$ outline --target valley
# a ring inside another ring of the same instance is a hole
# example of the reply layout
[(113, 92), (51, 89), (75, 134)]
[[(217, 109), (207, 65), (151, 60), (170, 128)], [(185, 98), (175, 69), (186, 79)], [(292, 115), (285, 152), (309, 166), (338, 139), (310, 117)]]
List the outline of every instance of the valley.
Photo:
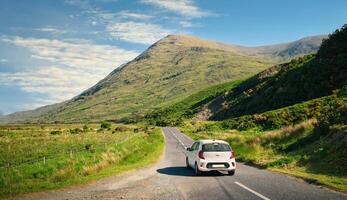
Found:
[[(307, 37), (288, 43), (251, 47), (210, 41), (189, 35), (169, 35), (157, 41), (134, 59), (116, 68), (93, 86), (69, 100), (35, 109), (0, 116), (0, 197), (26, 199), (58, 199), (62, 198), (87, 199), (127, 198), (134, 199), (139, 195), (145, 198), (182, 199), (198, 198), (237, 199), (309, 199), (346, 199), (347, 185), (347, 78), (347, 24), (329, 35), (320, 35)], [(223, 173), (218, 172), (192, 178), (192, 171), (183, 167), (186, 149), (197, 139), (220, 139), (228, 142), (236, 154), (236, 159), (241, 168), (234, 177), (225, 178)], [(199, 178), (210, 184), (199, 189)], [(211, 193), (207, 193), (208, 185), (213, 185)], [(293, 180), (283, 174), (301, 178)], [(136, 172), (145, 172), (138, 176)]]

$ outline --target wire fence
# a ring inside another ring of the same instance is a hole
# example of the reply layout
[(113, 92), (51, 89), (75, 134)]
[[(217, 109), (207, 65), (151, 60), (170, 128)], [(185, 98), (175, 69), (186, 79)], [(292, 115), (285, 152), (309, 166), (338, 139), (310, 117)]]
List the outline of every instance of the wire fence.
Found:
[(124, 139), (115, 143), (115, 142), (104, 143), (99, 145), (93, 145), (88, 148), (87, 145), (83, 147), (77, 148), (75, 147), (67, 148), (62, 151), (56, 153), (52, 155), (47, 155), (34, 158), (26, 160), (19, 162), (12, 163), (11, 161), (6, 161), (1, 164), (0, 165), (0, 169), (18, 167), (24, 165), (28, 165), (32, 164), (41, 163), (45, 164), (49, 160), (53, 160), (61, 157), (65, 157), (67, 156), (73, 159), (73, 155), (82, 152), (91, 152), (91, 149), (97, 150), (102, 149), (107, 150), (109, 146), (110, 147), (116, 145), (120, 145), (132, 139), (137, 136), (141, 135), (141, 133), (136, 133), (130, 136), (129, 135)]

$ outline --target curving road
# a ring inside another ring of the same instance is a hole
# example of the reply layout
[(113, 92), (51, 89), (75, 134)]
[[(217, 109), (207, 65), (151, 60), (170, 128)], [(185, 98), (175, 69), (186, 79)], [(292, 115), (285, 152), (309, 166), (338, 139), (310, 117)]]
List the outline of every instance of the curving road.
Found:
[(312, 185), (298, 179), (248, 166), (238, 163), (236, 174), (233, 176), (227, 176), (218, 172), (206, 174), (198, 177), (194, 176), (193, 170), (185, 168), (185, 161), (184, 146), (189, 146), (193, 143), (190, 138), (179, 132), (176, 128), (166, 127), (163, 130), (165, 137), (166, 148), (163, 157), (159, 163), (154, 166), (147, 168), (102, 180), (83, 186), (76, 187), (55, 191), (37, 193), (16, 197), (16, 199), (200, 199), (235, 199), (239, 200), (246, 199), (279, 199), (284, 200), (303, 199), (307, 200), (324, 199), (343, 199), (347, 200), (347, 196), (341, 193), (335, 192), (325, 188)]

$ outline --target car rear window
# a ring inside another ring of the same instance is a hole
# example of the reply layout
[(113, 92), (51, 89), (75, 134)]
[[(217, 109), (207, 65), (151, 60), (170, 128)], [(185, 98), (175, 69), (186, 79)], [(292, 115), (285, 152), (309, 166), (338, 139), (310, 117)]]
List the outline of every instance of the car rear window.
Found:
[(205, 144), (202, 146), (202, 150), (205, 152), (218, 152), (231, 151), (231, 149), (229, 145), (228, 144), (220, 143), (208, 143), (210, 144)]

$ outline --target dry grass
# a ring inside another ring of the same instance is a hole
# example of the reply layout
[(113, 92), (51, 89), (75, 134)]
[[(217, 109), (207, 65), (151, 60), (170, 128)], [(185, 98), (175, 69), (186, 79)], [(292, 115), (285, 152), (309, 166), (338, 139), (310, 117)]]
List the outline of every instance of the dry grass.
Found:
[(293, 137), (297, 136), (301, 134), (310, 127), (311, 127), (316, 124), (317, 124), (317, 120), (315, 119), (310, 119), (299, 124), (295, 125), (288, 126), (278, 130), (265, 132), (265, 134), (261, 137), (264, 138), (272, 139), (279, 138), (284, 138)]
[(112, 164), (116, 163), (120, 160), (122, 159), (122, 155), (118, 153), (114, 153), (109, 151), (108, 152), (102, 153), (101, 156), (101, 160), (97, 163), (91, 166), (84, 166), (82, 172), (83, 175), (85, 176), (98, 172)]
[(70, 179), (74, 177), (75, 177), (75, 171), (70, 165), (70, 167), (62, 169), (59, 170), (55, 172), (52, 176), (52, 181), (55, 182), (61, 182), (65, 180)]

